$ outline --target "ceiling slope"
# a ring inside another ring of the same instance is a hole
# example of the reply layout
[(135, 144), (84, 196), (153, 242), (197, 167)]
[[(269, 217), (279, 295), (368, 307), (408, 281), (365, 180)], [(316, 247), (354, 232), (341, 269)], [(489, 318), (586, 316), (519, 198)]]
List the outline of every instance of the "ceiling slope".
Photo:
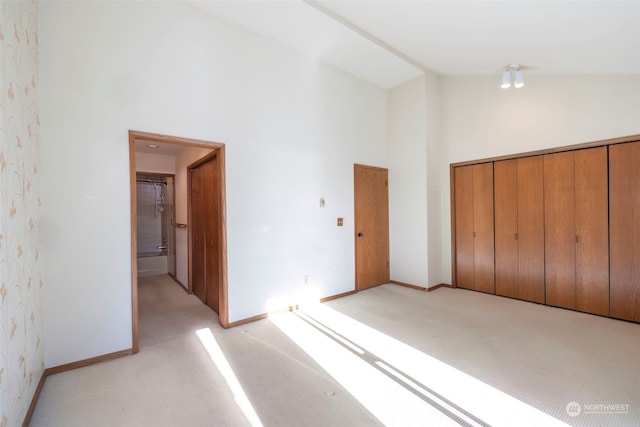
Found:
[(208, 12), (251, 31), (279, 42), (310, 57), (340, 69), (359, 78), (382, 88), (387, 89), (420, 75), (422, 71), (394, 54), (305, 2), (297, 1), (194, 1), (190, 3)]
[(508, 63), (521, 63), (528, 72), (553, 75), (606, 74), (625, 74), (640, 75), (640, 0), (619, 1), (613, 0), (553, 0), (541, 1), (519, 0), (450, 0), (374, 1), (298, 0), (276, 1), (210, 1), (188, 1), (206, 11), (261, 35), (275, 40), (313, 58), (334, 66), (382, 88), (390, 88), (413, 78), (428, 70), (444, 75), (498, 75)]

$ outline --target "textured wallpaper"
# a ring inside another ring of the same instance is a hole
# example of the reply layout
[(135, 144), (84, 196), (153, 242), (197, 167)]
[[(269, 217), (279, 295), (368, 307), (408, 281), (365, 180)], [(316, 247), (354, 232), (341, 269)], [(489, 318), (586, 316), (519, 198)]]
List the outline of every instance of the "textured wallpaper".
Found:
[(0, 0), (0, 427), (21, 425), (43, 371), (44, 364), (42, 334), (43, 330), (41, 302), (42, 282), (39, 254), (41, 243), (39, 216), (40, 200), (38, 181), (39, 146), (38, 87), (38, 54), (37, 3), (33, 1), (12, 1)]

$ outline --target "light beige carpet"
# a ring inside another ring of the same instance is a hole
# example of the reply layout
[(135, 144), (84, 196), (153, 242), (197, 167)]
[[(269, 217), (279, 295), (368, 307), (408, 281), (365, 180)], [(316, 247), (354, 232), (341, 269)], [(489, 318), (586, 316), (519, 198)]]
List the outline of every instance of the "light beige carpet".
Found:
[(167, 276), (140, 279), (140, 352), (136, 355), (48, 377), (32, 421), (32, 426), (348, 426), (525, 425), (640, 426), (640, 325), (458, 289), (441, 289), (428, 293), (389, 284), (339, 299), (224, 331), (217, 323), (217, 316), (192, 295), (187, 294)]

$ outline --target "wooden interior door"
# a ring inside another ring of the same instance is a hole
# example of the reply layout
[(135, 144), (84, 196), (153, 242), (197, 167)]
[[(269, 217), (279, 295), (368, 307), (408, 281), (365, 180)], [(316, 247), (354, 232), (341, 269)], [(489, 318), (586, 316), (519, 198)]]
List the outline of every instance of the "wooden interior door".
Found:
[(608, 211), (608, 160), (606, 147), (588, 149), (575, 151), (575, 204), (576, 254), (576, 309), (585, 312), (603, 315), (609, 315), (609, 245), (608, 226), (609, 222)]
[(471, 166), (473, 170), (473, 204), (474, 226), (474, 264), (475, 290), (490, 293), (495, 293), (495, 253), (494, 230), (493, 163), (484, 163)]
[(575, 281), (576, 263), (575, 203), (574, 199), (575, 191), (574, 152), (564, 152), (544, 155), (544, 201), (545, 217), (546, 303), (555, 306), (576, 309)]
[(203, 170), (199, 168), (189, 170), (190, 174), (191, 190), (190, 194), (191, 202), (191, 217), (190, 221), (191, 243), (191, 281), (192, 291), (201, 301), (206, 303), (206, 289), (205, 242), (206, 238), (205, 233), (204, 216), (205, 210), (204, 203), (205, 199), (204, 186), (204, 174)]
[(354, 176), (355, 254), (356, 290), (361, 290), (389, 282), (390, 278), (389, 253), (388, 169), (359, 165), (354, 165)]
[(640, 323), (640, 166), (640, 142), (628, 143), (609, 146), (609, 187), (610, 223), (610, 316)]
[(518, 298), (539, 303), (545, 303), (545, 269), (544, 246), (545, 239), (544, 230), (544, 203), (543, 180), (543, 158), (539, 156), (517, 159), (517, 235), (518, 257), (517, 261), (518, 279)]
[(473, 168), (470, 166), (462, 166), (454, 168), (454, 194), (455, 214), (454, 218), (455, 234), (455, 286), (467, 289), (475, 289), (474, 243), (473, 186)]
[(191, 260), (191, 280), (193, 293), (215, 311), (219, 310), (219, 298), (221, 278), (220, 257), (221, 246), (219, 230), (221, 226), (220, 199), (218, 188), (220, 177), (218, 176), (217, 157), (214, 153), (207, 161), (189, 169), (191, 180), (191, 237), (192, 241)]

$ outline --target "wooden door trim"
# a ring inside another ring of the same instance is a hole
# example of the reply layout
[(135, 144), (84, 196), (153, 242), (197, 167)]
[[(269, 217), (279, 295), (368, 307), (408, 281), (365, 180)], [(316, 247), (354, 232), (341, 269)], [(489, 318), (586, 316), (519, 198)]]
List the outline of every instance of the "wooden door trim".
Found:
[(130, 178), (130, 192), (131, 242), (131, 297), (132, 305), (131, 309), (132, 323), (132, 353), (137, 353), (139, 348), (138, 343), (138, 294), (137, 290), (138, 286), (137, 277), (137, 195), (136, 176), (135, 145), (136, 135), (131, 131), (129, 131), (129, 156)]
[(529, 157), (571, 151), (586, 149), (625, 143), (630, 142), (640, 141), (640, 134), (591, 142), (557, 147), (533, 151), (481, 159), (451, 163), (450, 166), (454, 167), (470, 165), (480, 163), (485, 163), (503, 160), (515, 159), (523, 157)]
[(190, 170), (195, 169), (204, 164), (216, 158), (218, 154), (219, 150), (220, 149), (215, 149), (215, 150), (201, 158), (195, 161), (187, 166), (187, 170)]
[(383, 171), (388, 171), (388, 168), (374, 166), (359, 164), (355, 163), (354, 166), (354, 170), (356, 167), (363, 168), (376, 170)]
[(456, 237), (456, 229), (455, 220), (456, 206), (455, 199), (456, 195), (455, 190), (455, 168), (454, 164), (450, 164), (449, 170), (450, 180), (450, 213), (451, 235), (451, 269), (452, 267), (451, 276), (451, 286), (456, 289), (457, 285), (457, 277), (456, 273), (457, 267)]
[[(129, 161), (131, 234), (131, 296), (132, 336), (132, 352), (137, 353), (139, 349), (138, 341), (138, 291), (137, 268), (137, 203), (136, 180), (136, 160), (135, 141), (140, 140), (168, 144), (173, 144), (190, 147), (214, 149), (219, 156), (220, 187), (221, 205), (221, 219), (220, 235), (222, 251), (221, 256), (221, 269), (222, 279), (220, 284), (219, 313), (219, 320), (221, 325), (226, 328), (229, 326), (228, 312), (227, 289), (227, 242), (226, 219), (226, 182), (225, 159), (225, 144), (217, 142), (172, 136), (153, 133), (129, 130), (128, 134), (129, 144)], [(188, 264), (190, 269), (190, 254), (188, 254)]]

